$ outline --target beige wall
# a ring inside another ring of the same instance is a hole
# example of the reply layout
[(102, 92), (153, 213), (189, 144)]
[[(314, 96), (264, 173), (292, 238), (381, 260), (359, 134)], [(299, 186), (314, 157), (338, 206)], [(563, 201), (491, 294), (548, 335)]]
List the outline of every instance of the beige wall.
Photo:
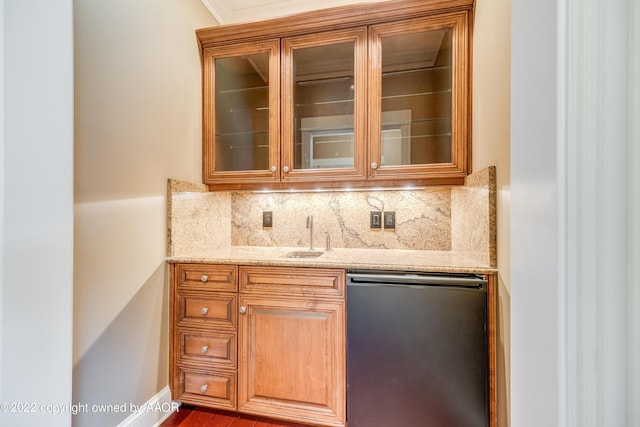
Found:
[[(46, 426), (65, 427), (70, 424), (71, 414), (40, 410), (41, 405), (65, 404), (71, 400), (72, 293), (73, 197), (73, 89), (72, 0), (0, 0), (0, 400), (3, 404), (0, 413), (0, 425), (16, 427)], [(5, 403), (15, 404), (8, 412)]]
[(476, 6), (474, 29), (473, 58), (473, 170), (476, 171), (490, 165), (496, 165), (497, 183), (497, 216), (498, 220), (497, 241), (497, 255), (499, 274), (498, 305), (498, 368), (497, 372), (498, 388), (498, 412), (499, 426), (508, 426), (510, 421), (510, 250), (510, 98), (511, 0), (496, 0), (488, 1), (478, 0)]
[[(168, 177), (199, 181), (201, 166), (201, 79), (199, 51), (194, 29), (217, 24), (199, 0), (118, 0), (112, 1), (74, 0), (75, 82), (75, 197), (73, 402), (111, 404), (144, 403), (167, 385), (167, 294), (164, 262), (165, 242), (166, 183)], [(110, 412), (101, 414), (82, 414), (74, 417), (74, 426), (113, 426), (121, 422), (128, 414)]]

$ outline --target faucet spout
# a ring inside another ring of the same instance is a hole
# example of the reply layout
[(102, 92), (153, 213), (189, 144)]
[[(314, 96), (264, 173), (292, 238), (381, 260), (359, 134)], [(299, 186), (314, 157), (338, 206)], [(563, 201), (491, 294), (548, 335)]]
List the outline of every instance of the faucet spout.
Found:
[(307, 216), (306, 227), (307, 228), (310, 230), (310, 246), (309, 250), (313, 250), (314, 249), (313, 240), (313, 214), (312, 216), (311, 214)]

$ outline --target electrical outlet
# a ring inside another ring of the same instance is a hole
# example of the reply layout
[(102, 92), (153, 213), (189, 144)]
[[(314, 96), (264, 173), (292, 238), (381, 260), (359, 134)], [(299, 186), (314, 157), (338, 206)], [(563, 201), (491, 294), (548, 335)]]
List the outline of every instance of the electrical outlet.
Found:
[(272, 227), (273, 223), (272, 222), (272, 211), (263, 211), (262, 215), (263, 213), (262, 224), (263, 228), (268, 228)]
[(373, 229), (378, 229), (382, 228), (382, 212), (378, 211), (371, 211), (370, 214), (370, 228)]
[(390, 212), (385, 211), (383, 216), (384, 224), (384, 228), (387, 229), (395, 229), (395, 212), (393, 211), (388, 211)]

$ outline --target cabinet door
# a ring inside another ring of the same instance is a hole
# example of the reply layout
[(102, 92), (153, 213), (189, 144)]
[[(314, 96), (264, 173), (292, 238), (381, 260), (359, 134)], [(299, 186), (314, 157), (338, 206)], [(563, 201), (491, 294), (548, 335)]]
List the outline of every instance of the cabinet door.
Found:
[(279, 39), (261, 42), (203, 49), (203, 181), (208, 184), (261, 182), (277, 180), (279, 176)]
[(466, 12), (394, 23), (375, 25), (370, 28), (369, 48), (370, 66), (370, 140), (369, 179), (412, 178), (418, 179), (439, 178), (460, 178), (466, 176), (468, 165), (468, 89), (469, 64), (468, 41), (468, 16)]
[(282, 102), (283, 123), (282, 127), (283, 181), (328, 180), (365, 179), (366, 73), (366, 27), (357, 29), (331, 32), (287, 38), (282, 40), (282, 71), (283, 75)]
[(241, 296), (239, 333), (240, 339), (239, 364), (238, 411), (268, 416), (328, 425), (343, 426), (345, 421), (345, 312), (344, 301), (295, 300), (279, 300), (274, 298)]

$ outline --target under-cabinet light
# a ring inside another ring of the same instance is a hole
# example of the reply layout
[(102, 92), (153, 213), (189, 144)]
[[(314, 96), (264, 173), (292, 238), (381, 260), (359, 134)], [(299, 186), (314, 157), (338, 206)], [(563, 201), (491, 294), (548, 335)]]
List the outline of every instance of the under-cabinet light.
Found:
[(394, 191), (412, 191), (423, 190), (427, 187), (413, 186), (407, 186), (403, 187), (358, 187), (354, 188), (350, 187), (342, 188), (319, 188), (307, 189), (299, 188), (277, 189), (270, 189), (250, 190), (250, 192), (262, 194), (277, 193), (325, 193), (332, 192), (330, 193), (345, 192), (361, 192)]

